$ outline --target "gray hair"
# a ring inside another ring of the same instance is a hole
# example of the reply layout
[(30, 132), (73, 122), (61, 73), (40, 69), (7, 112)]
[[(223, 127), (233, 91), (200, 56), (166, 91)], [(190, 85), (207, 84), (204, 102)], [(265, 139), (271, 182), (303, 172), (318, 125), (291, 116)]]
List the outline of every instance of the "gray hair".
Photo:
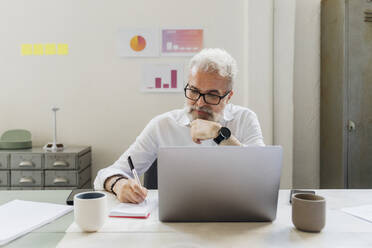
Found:
[(235, 60), (229, 53), (222, 49), (216, 48), (206, 48), (201, 50), (198, 54), (194, 55), (190, 61), (189, 67), (191, 72), (193, 76), (199, 71), (211, 73), (217, 73), (228, 80), (231, 88), (232, 88), (234, 82), (238, 71), (237, 64)]

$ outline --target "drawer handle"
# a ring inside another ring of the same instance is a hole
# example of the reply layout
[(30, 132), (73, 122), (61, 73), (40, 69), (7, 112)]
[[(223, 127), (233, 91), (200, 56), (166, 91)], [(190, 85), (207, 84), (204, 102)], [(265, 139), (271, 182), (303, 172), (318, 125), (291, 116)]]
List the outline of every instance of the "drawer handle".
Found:
[(19, 182), (21, 184), (30, 183), (34, 183), (34, 182), (33, 178), (29, 177), (22, 177)]
[(53, 163), (53, 167), (68, 167), (68, 163), (64, 161), (56, 161)]
[(53, 180), (53, 184), (63, 184), (68, 183), (68, 180), (66, 178), (58, 177)]
[(34, 165), (32, 161), (21, 161), (23, 162), (19, 163), (19, 167), (33, 167)]

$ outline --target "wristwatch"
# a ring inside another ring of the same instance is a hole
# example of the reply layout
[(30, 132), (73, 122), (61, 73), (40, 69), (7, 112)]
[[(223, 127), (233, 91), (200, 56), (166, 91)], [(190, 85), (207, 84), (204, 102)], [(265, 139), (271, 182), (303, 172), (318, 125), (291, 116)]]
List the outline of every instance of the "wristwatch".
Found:
[(218, 144), (219, 144), (224, 140), (225, 140), (229, 139), (231, 135), (231, 131), (226, 127), (221, 127), (219, 131), (218, 132), (218, 136), (213, 140)]

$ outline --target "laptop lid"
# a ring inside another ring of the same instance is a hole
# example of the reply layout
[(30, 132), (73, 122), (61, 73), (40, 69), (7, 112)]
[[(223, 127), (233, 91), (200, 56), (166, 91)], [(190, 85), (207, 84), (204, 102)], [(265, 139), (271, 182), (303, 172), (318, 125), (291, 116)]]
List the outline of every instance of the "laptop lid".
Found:
[(202, 221), (270, 221), (275, 220), (282, 163), (282, 148), (278, 146), (268, 146), (264, 147), (254, 146), (243, 147), (231, 146), (220, 146), (218, 147), (161, 147), (159, 151), (158, 160), (159, 220), (164, 221), (180, 221), (184, 222), (193, 221), (197, 222)]

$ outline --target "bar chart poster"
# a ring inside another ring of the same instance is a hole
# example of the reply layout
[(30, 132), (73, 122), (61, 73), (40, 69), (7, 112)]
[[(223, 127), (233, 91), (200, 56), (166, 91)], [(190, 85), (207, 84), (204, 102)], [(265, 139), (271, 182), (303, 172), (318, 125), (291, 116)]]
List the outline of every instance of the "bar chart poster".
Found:
[(162, 29), (161, 33), (162, 39), (162, 45), (161, 52), (162, 56), (190, 56), (195, 54), (200, 51), (203, 47), (203, 29)]
[(141, 92), (182, 92), (183, 88), (184, 74), (183, 76), (184, 64), (144, 64), (142, 68), (142, 81)]
[(120, 29), (118, 32), (118, 53), (120, 57), (159, 57), (159, 33), (158, 29)]

